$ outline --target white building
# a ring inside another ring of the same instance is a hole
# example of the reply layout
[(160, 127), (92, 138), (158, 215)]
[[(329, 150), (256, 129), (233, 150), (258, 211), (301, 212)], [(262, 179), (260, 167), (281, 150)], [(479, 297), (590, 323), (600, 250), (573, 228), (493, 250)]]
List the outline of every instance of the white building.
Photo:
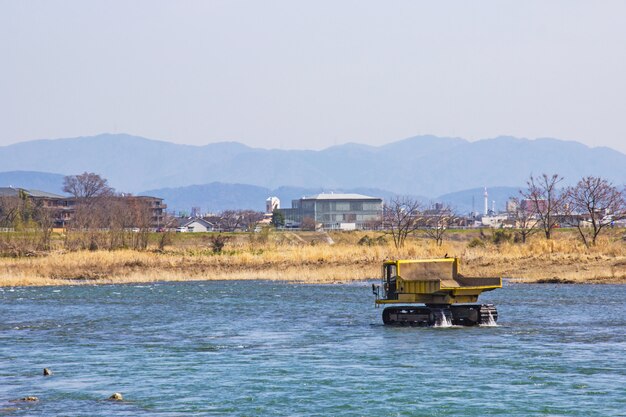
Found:
[(293, 225), (298, 227), (307, 219), (326, 230), (365, 230), (379, 228), (382, 221), (383, 207), (381, 198), (373, 197), (357, 194), (331, 193), (323, 193), (307, 197), (292, 201), (292, 209), (280, 209), (284, 216), (286, 226)]
[(201, 218), (187, 218), (179, 220), (179, 225), (176, 230), (178, 232), (211, 232), (215, 230), (213, 224)]
[(508, 214), (500, 214), (498, 215), (483, 216), (481, 220), (482, 225), (493, 228), (506, 227), (511, 227), (507, 226)]
[(266, 199), (266, 213), (270, 214), (271, 212), (272, 214), (275, 209), (280, 209), (280, 201), (278, 197), (273, 196)]

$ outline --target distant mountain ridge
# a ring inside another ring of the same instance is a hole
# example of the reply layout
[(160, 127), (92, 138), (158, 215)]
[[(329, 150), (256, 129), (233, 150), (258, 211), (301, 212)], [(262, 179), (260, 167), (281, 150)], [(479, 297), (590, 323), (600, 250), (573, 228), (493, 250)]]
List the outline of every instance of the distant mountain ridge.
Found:
[[(385, 190), (368, 188), (340, 189), (289, 187), (284, 186), (276, 189), (243, 184), (230, 184), (216, 182), (208, 184), (148, 190), (140, 192), (137, 194), (156, 196), (164, 199), (170, 212), (190, 214), (192, 207), (199, 207), (202, 213), (213, 213), (231, 209), (248, 209), (263, 211), (266, 198), (274, 196), (279, 198), (283, 207), (290, 207), (292, 200), (324, 192), (341, 192), (363, 194), (382, 198), (387, 201), (398, 194)], [(24, 171), (0, 172), (0, 187), (12, 187), (44, 191), (63, 195), (63, 175)], [(474, 210), (482, 212), (484, 204), (483, 187), (478, 189), (466, 190), (431, 198), (424, 196), (412, 196), (420, 201), (426, 206), (434, 202), (443, 202), (449, 204), (460, 213), (468, 213)], [(502, 210), (509, 197), (518, 195), (518, 189), (509, 187), (489, 188), (489, 202), (495, 200), (497, 210)]]
[(528, 140), (505, 136), (471, 142), (463, 139), (431, 136), (418, 136), (380, 146), (345, 144), (318, 151), (257, 149), (235, 142), (215, 143), (203, 146), (182, 145), (123, 134), (104, 134), (90, 137), (31, 141), (0, 147), (0, 171), (31, 171), (50, 172), (62, 175), (75, 174), (85, 171), (96, 172), (109, 180), (110, 185), (119, 191), (134, 192), (215, 183), (246, 184), (273, 190), (283, 186), (311, 189), (348, 190), (359, 188), (377, 189), (399, 194), (434, 196), (487, 186), (521, 187), (531, 173), (558, 173), (566, 178), (565, 184), (573, 183), (585, 175), (601, 176), (617, 184), (626, 184), (626, 155), (608, 148), (591, 148), (576, 142), (553, 139)]
[(395, 194), (384, 190), (361, 188), (342, 190), (331, 190), (320, 188), (282, 187), (273, 190), (269, 188), (243, 184), (228, 184), (216, 182), (208, 184), (182, 187), (147, 190), (140, 194), (163, 197), (170, 211), (190, 213), (192, 207), (198, 207), (204, 213), (214, 213), (229, 209), (250, 209), (264, 212), (266, 199), (271, 196), (279, 197), (282, 208), (291, 208), (291, 201), (303, 197), (325, 192), (346, 192), (369, 195), (387, 199), (391, 198)]
[(7, 172), (0, 172), (0, 187), (7, 187), (11, 186), (17, 188), (32, 189), (49, 192), (57, 194), (62, 194), (64, 176), (63, 175), (40, 172), (24, 171), (11, 171)]

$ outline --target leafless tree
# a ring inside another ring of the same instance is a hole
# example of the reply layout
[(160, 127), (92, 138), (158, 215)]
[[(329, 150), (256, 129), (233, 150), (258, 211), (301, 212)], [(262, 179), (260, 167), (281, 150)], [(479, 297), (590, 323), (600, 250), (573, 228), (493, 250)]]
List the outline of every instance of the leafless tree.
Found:
[(240, 211), (236, 210), (224, 210), (219, 216), (219, 226), (221, 230), (231, 232), (235, 231), (240, 228), (243, 224), (243, 219)]
[(221, 253), (226, 243), (230, 238), (230, 236), (225, 236), (220, 233), (216, 234), (214, 234), (210, 236), (209, 241), (209, 245), (214, 253), (217, 254)]
[(302, 219), (300, 226), (300, 229), (304, 231), (315, 231), (316, 229), (316, 223), (314, 218), (307, 216)]
[(140, 198), (124, 195), (104, 198), (99, 200), (98, 208), (92, 212), (101, 213), (101, 228), (106, 230), (109, 237), (108, 244), (110, 249), (114, 249), (122, 247), (131, 247), (134, 249), (146, 249), (148, 243), (149, 233), (153, 225), (152, 220), (152, 211), (149, 202)]
[(420, 209), (421, 205), (418, 201), (409, 197), (394, 197), (385, 205), (383, 213), (383, 226), (388, 233), (391, 234), (396, 248), (400, 248), (404, 246), (406, 239), (410, 233), (414, 232), (418, 228), (421, 217)]
[(158, 240), (158, 247), (159, 251), (164, 251), (166, 246), (171, 244), (173, 239), (172, 232), (165, 230), (161, 232), (160, 231), (160, 236)]
[(529, 236), (538, 231), (538, 221), (537, 216), (534, 215), (534, 210), (521, 204), (519, 198), (513, 198), (515, 210), (512, 214), (520, 239), (524, 244)]
[(20, 213), (21, 201), (17, 196), (0, 196), (0, 227), (9, 228), (13, 228), (16, 218)]
[(55, 219), (58, 214), (58, 210), (51, 206), (47, 206), (43, 200), (33, 199), (29, 193), (20, 189), (16, 196), (10, 200), (10, 206), (12, 213), (12, 226), (17, 230), (26, 230), (30, 232), (19, 237), (20, 242), (16, 254), (30, 253), (34, 251), (48, 251), (51, 247), (51, 237)]
[(25, 228), (35, 228), (36, 224), (33, 219), (34, 209), (32, 202), (28, 195), (23, 190), (19, 189), (15, 195), (5, 196), (0, 197), (0, 223), (1, 227), (13, 228), (16, 230), (22, 230)]
[(264, 219), (264, 213), (252, 210), (243, 210), (239, 212), (241, 219), (241, 225), (245, 226), (246, 230), (250, 232), (254, 232), (259, 222)]
[(127, 203), (131, 212), (133, 227), (133, 248), (145, 250), (148, 244), (149, 233), (152, 225), (152, 212), (149, 203), (143, 200), (133, 199)]
[(97, 174), (85, 172), (83, 174), (67, 176), (64, 178), (63, 191), (70, 194), (79, 200), (105, 196), (109, 196), (113, 195), (114, 190), (108, 186), (108, 181)]
[(430, 210), (423, 214), (422, 218), (419, 223), (420, 228), (423, 228), (425, 235), (430, 238), (436, 241), (437, 246), (441, 246), (443, 241), (443, 237), (445, 233), (455, 221), (457, 217), (450, 206), (445, 206), (434, 210)]
[(559, 183), (563, 182), (563, 178), (556, 173), (550, 176), (544, 173), (541, 177), (535, 178), (532, 174), (527, 182), (527, 190), (521, 191), (523, 198), (530, 202), (533, 214), (537, 216), (538, 222), (545, 235), (546, 239), (550, 239), (552, 230), (557, 226), (558, 214), (563, 212), (564, 206), (564, 194), (558, 188)]
[(588, 247), (596, 244), (597, 238), (601, 231), (615, 221), (626, 218), (626, 196), (607, 180), (599, 177), (588, 176), (581, 179), (575, 186), (567, 188), (566, 193), (568, 211), (573, 219), (583, 243)]
[(128, 247), (131, 235), (127, 230), (132, 227), (131, 217), (128, 208), (120, 198), (113, 199), (112, 198), (102, 201), (105, 207), (106, 217), (103, 221), (107, 224), (108, 244), (110, 250)]
[[(69, 228), (75, 236), (71, 238), (70, 233), (66, 234), (66, 245), (72, 247), (76, 246), (93, 250), (107, 244), (107, 236), (101, 230), (108, 230), (113, 222), (112, 218), (116, 211), (113, 205), (114, 190), (108, 186), (107, 180), (94, 173), (83, 172), (84, 174), (65, 176), (63, 190), (75, 198), (75, 207)], [(108, 243), (109, 247), (118, 245), (116, 241), (109, 236)]]
[(57, 217), (58, 211), (52, 208), (45, 207), (41, 201), (33, 208), (33, 219), (38, 224), (41, 235), (39, 245), (39, 249), (44, 250), (49, 250), (51, 246), (51, 237), (54, 224), (54, 219)]

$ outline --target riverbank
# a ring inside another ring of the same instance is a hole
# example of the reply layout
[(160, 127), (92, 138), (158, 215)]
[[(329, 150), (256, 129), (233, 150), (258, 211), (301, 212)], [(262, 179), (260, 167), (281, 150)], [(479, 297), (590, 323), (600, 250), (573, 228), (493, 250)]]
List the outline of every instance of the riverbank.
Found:
[(308, 283), (334, 283), (358, 281), (378, 278), (382, 261), (391, 258), (405, 259), (456, 256), (461, 258), (461, 273), (467, 276), (501, 276), (522, 282), (626, 283), (626, 243), (622, 238), (624, 231), (613, 231), (601, 239), (596, 247), (586, 249), (576, 238), (574, 231), (560, 231), (551, 242), (536, 234), (525, 244), (515, 243), (510, 239), (496, 243), (493, 235), (480, 234), (476, 231), (464, 231), (449, 234), (441, 247), (436, 246), (433, 241), (421, 238), (409, 240), (400, 251), (378, 234), (359, 232), (322, 234), (313, 232), (293, 233), (272, 233), (262, 241), (254, 234), (231, 234), (222, 252), (216, 255), (209, 244), (210, 235), (199, 234), (173, 237), (172, 244), (159, 251), (153, 242), (146, 251), (124, 250), (68, 251), (54, 249), (47, 253), (35, 253), (30, 256), (0, 258), (0, 286), (68, 285), (200, 280), (277, 280)]

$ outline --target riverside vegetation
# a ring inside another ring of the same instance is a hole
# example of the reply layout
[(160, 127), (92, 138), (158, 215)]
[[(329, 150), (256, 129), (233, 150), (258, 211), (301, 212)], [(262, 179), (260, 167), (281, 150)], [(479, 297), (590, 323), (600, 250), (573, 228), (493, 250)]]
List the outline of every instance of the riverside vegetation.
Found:
[(441, 245), (417, 232), (409, 237), (403, 247), (396, 249), (389, 235), (379, 232), (302, 232), (276, 231), (269, 228), (257, 233), (150, 233), (140, 238), (146, 239), (145, 249), (71, 249), (67, 242), (70, 237), (62, 233), (53, 233), (48, 237), (46, 250), (36, 248), (37, 236), (26, 232), (0, 232), (0, 286), (103, 284), (108, 283), (199, 280), (281, 280), (306, 283), (338, 283), (379, 278), (382, 260), (393, 258), (425, 258), (455, 256), (461, 257), (461, 274), (474, 276), (502, 276), (518, 282), (547, 282), (626, 283), (626, 229), (609, 229), (593, 247), (586, 247), (573, 229), (557, 229), (550, 241), (538, 235), (530, 236), (524, 244), (519, 241), (514, 230), (450, 230)]

